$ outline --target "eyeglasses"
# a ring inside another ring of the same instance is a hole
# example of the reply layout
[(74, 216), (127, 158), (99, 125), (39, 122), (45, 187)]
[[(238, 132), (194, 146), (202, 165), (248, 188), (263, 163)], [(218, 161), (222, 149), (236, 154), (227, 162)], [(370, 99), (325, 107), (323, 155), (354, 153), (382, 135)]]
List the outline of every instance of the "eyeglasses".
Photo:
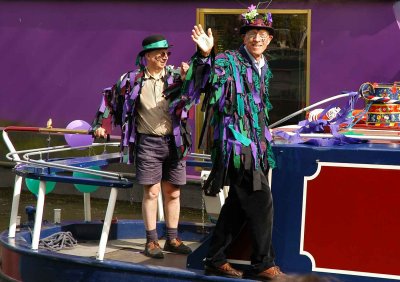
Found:
[(249, 33), (245, 35), (251, 40), (254, 40), (259, 36), (261, 42), (265, 42), (269, 37), (269, 34), (267, 33), (261, 33), (263, 34), (255, 33)]
[(168, 57), (171, 55), (171, 52), (167, 52), (163, 51), (155, 55), (155, 57), (156, 59)]

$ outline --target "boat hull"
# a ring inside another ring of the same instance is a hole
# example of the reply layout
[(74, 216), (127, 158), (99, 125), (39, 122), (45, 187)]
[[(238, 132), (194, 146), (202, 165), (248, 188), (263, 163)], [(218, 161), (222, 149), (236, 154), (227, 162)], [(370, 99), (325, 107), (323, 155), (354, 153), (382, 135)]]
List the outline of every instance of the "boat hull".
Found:
[[(132, 263), (104, 258), (102, 262), (93, 257), (86, 257), (74, 255), (69, 255), (43, 249), (37, 251), (30, 249), (30, 231), (24, 228), (13, 238), (8, 238), (7, 231), (2, 232), (0, 238), (0, 247), (2, 260), (1, 269), (2, 275), (8, 279), (27, 282), (60, 281), (174, 281), (215, 281), (220, 279), (225, 282), (226, 278), (205, 276), (202, 269), (196, 269), (187, 267), (186, 259), (182, 268), (156, 265), (145, 263)], [(99, 240), (102, 226), (102, 222), (94, 223), (77, 222), (75, 223), (67, 223), (60, 226), (54, 225), (45, 226), (41, 233), (41, 239), (59, 232), (71, 231), (78, 241)], [(123, 220), (112, 224), (109, 240), (133, 238), (140, 238), (144, 233), (143, 222), (138, 220)], [(200, 242), (205, 241), (211, 231), (212, 225), (202, 225), (190, 223), (183, 223), (180, 228), (183, 232), (179, 235), (185, 240), (196, 241)], [(202, 261), (202, 258), (192, 258), (204, 252), (202, 244), (191, 254), (191, 260)], [(163, 223), (159, 223), (157, 227), (161, 232), (164, 227)], [(183, 255), (174, 255), (181, 257)]]

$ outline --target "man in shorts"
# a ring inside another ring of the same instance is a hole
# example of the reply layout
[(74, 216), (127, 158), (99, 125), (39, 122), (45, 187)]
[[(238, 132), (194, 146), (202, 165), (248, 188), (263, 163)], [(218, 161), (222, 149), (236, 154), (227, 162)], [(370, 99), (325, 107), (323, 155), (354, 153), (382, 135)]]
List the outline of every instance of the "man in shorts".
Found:
[[(104, 137), (111, 132), (111, 124), (120, 125), (122, 129), (122, 140), (124, 147), (129, 148), (130, 159), (135, 161), (137, 181), (144, 186), (142, 206), (142, 212), (146, 233), (146, 244), (144, 254), (152, 258), (164, 258), (163, 250), (176, 253), (185, 254), (191, 253), (191, 249), (178, 238), (178, 224), (180, 212), (180, 186), (186, 184), (186, 163), (182, 158), (187, 152), (191, 144), (190, 132), (185, 119), (175, 120), (169, 112), (169, 101), (165, 99), (164, 91), (181, 83), (189, 66), (183, 62), (180, 69), (175, 69), (171, 66), (167, 66), (167, 62), (170, 55), (169, 49), (171, 46), (163, 35), (152, 35), (144, 39), (142, 43), (143, 50), (138, 53), (136, 63), (139, 67), (135, 70), (124, 74), (113, 87), (103, 92), (104, 97), (93, 125), (95, 137)], [(158, 241), (159, 237), (156, 230), (158, 197), (161, 190), (164, 201), (166, 228), (166, 242), (162, 251)], [(177, 92), (180, 87), (176, 87)], [(173, 136), (177, 132), (182, 132)]]

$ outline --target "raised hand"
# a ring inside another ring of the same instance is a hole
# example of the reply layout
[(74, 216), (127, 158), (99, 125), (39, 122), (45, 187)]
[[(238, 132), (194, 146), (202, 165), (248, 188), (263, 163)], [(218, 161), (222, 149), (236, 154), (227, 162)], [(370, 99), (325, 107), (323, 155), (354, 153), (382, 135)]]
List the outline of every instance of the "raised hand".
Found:
[(213, 47), (214, 43), (214, 40), (211, 29), (210, 27), (207, 31), (207, 35), (204, 31), (203, 28), (200, 24), (196, 26), (195, 25), (193, 31), (192, 29), (192, 34), (191, 36), (193, 40), (197, 45), (203, 56), (205, 56), (205, 57), (209, 55)]

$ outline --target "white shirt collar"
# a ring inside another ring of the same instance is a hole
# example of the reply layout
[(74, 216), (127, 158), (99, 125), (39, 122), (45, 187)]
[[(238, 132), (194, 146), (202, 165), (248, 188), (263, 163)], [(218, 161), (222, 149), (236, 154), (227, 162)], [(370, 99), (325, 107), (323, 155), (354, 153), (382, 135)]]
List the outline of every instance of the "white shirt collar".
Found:
[(262, 68), (265, 64), (265, 59), (263, 55), (261, 57), (259, 61), (257, 62), (255, 58), (250, 54), (245, 45), (244, 48), (248, 55), (253, 65), (254, 64), (258, 70), (260, 76), (261, 74), (261, 70)]

